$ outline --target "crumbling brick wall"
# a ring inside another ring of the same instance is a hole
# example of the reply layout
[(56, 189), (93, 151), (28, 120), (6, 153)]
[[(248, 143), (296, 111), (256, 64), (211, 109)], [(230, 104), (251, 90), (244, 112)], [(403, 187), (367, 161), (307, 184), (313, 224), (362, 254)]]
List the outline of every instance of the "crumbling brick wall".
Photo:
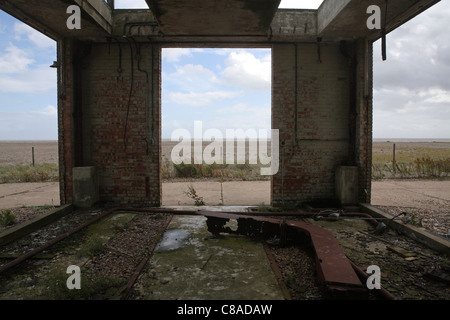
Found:
[[(366, 134), (368, 129), (358, 124), (367, 120), (362, 117), (357, 117), (350, 111), (358, 108), (361, 98), (356, 96), (356, 84), (352, 78), (358, 75), (358, 66), (366, 63), (362, 55), (357, 56), (354, 46), (347, 48), (351, 54), (342, 51), (342, 43), (323, 43), (319, 44), (277, 44), (273, 46), (272, 55), (272, 89), (272, 127), (280, 130), (280, 169), (272, 180), (272, 205), (297, 204), (304, 201), (335, 198), (335, 171), (338, 166), (349, 165), (360, 167), (361, 173), (360, 178), (366, 182), (367, 175), (366, 164), (361, 161), (361, 154), (367, 155), (368, 151), (358, 135)], [(372, 139), (370, 130), (368, 138)], [(354, 148), (358, 141), (358, 149)], [(356, 64), (352, 65), (353, 58)]]
[[(152, 205), (158, 206), (161, 202), (160, 142), (161, 128), (161, 46), (149, 43), (140, 44), (122, 39), (120, 44), (115, 41), (102, 43), (86, 44), (64, 41), (59, 51), (63, 64), (60, 73), (63, 80), (59, 92), (59, 129), (61, 203), (72, 203), (73, 184), (71, 171), (73, 166), (95, 166), (98, 174), (100, 200), (119, 204)], [(280, 130), (280, 166), (277, 174), (271, 178), (272, 205), (285, 205), (320, 199), (331, 199), (335, 197), (335, 171), (338, 166), (350, 165), (359, 167), (359, 201), (370, 202), (372, 118), (371, 83), (371, 46), (362, 40), (357, 42), (348, 42), (344, 50), (341, 42), (314, 44), (273, 44), (272, 52), (272, 128)]]
[[(66, 168), (65, 185), (66, 203), (71, 201), (71, 184), (69, 168), (73, 166), (95, 166), (98, 175), (100, 200), (120, 204), (151, 205), (160, 205), (161, 193), (160, 162), (160, 95), (160, 47), (150, 44), (139, 44), (132, 41), (123, 41), (119, 42), (100, 43), (85, 45), (78, 66), (81, 70), (81, 83), (82, 106), (81, 129), (77, 125), (77, 117), (72, 117), (71, 122), (65, 121), (64, 134), (75, 135), (77, 130), (81, 130), (82, 134), (72, 147), (64, 145), (66, 153), (83, 153), (72, 155), (81, 159), (72, 164), (69, 156), (64, 158), (64, 164)], [(76, 109), (76, 103), (72, 103), (72, 109)], [(66, 110), (64, 114), (68, 117), (70, 112)], [(77, 150), (76, 146), (81, 143), (82, 147)], [(65, 141), (69, 142), (70, 137), (66, 136)], [(65, 103), (67, 110), (70, 103)], [(77, 110), (72, 110), (74, 116)]]

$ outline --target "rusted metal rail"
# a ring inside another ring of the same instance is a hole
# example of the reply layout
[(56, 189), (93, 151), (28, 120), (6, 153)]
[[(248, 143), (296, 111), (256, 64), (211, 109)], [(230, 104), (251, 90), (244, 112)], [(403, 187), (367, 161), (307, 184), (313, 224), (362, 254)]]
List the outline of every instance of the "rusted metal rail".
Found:
[[(379, 289), (375, 290), (375, 294), (376, 293), (383, 298), (387, 300), (399, 300), (384, 288), (382, 287)], [(352, 266), (357, 273), (361, 280), (365, 282), (368, 278), (370, 276), (365, 272), (353, 262), (349, 260)]]
[[(330, 231), (323, 228), (306, 222), (274, 218), (269, 216), (287, 216), (314, 217), (319, 213), (287, 212), (251, 214), (236, 212), (181, 210), (162, 208), (123, 208), (119, 207), (110, 209), (75, 228), (59, 236), (47, 243), (23, 255), (0, 268), (1, 273), (15, 266), (29, 258), (47, 249), (58, 242), (94, 223), (114, 212), (123, 211), (149, 213), (163, 213), (177, 215), (201, 215), (207, 218), (208, 231), (214, 234), (227, 233), (232, 233), (264, 239), (279, 238), (281, 245), (294, 241), (307, 242), (314, 249), (316, 265), (317, 280), (325, 287), (332, 297), (345, 298), (361, 298), (367, 291), (363, 285), (354, 267), (342, 250), (337, 240)], [(144, 258), (129, 283), (128, 288), (132, 284), (148, 260)], [(237, 229), (233, 230), (225, 224), (230, 220), (237, 220)], [(365, 214), (352, 213), (347, 216), (362, 216), (366, 218), (372, 217)]]
[(102, 219), (111, 213), (116, 210), (109, 210), (105, 212), (84, 223), (69, 231), (58, 236), (52, 240), (36, 248), (8, 263), (0, 267), (0, 274), (6, 271), (28, 259), (47, 249), (66, 238), (73, 234), (98, 221)]

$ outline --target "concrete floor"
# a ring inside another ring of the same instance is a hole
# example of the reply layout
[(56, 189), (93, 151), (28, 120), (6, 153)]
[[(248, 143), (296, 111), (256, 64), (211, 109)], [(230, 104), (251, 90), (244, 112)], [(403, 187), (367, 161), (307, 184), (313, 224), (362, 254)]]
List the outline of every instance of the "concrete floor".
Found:
[(145, 300), (228, 300), (232, 299), (271, 300), (283, 300), (284, 296), (273, 273), (261, 242), (257, 242), (247, 237), (227, 235), (219, 238), (213, 236), (208, 231), (206, 225), (206, 218), (202, 216), (174, 216), (165, 233), (150, 262), (150, 270), (142, 275), (135, 286)]
[[(159, 246), (151, 259), (150, 270), (139, 277), (135, 287), (145, 300), (174, 300), (179, 299), (192, 300), (228, 300), (232, 299), (271, 300), (283, 300), (284, 296), (271, 268), (262, 244), (245, 237), (227, 235), (222, 238), (213, 237), (207, 230), (204, 216), (174, 216), (165, 233), (166, 241)], [(407, 206), (436, 204), (447, 207), (450, 199), (450, 181), (410, 181), (389, 180), (373, 182), (373, 204)], [(201, 207), (205, 210), (241, 211), (246, 209), (245, 205), (270, 204), (269, 182), (247, 182), (197, 182), (191, 184), (210, 206)], [(57, 183), (0, 185), (0, 208), (10, 207), (15, 203), (33, 205), (49, 204), (48, 199), (55, 199), (59, 192)], [(184, 210), (198, 209), (184, 193), (191, 183), (165, 183), (163, 186), (164, 206), (171, 207), (183, 206)], [(225, 205), (217, 206), (220, 202)]]
[(60, 205), (59, 188), (59, 182), (46, 182), (44, 183), (20, 183), (0, 184), (0, 209), (14, 208), (18, 207), (27, 206)]
[[(194, 201), (184, 194), (192, 184), (198, 195), (202, 197), (207, 205), (253, 205), (270, 204), (270, 181), (244, 181), (218, 182), (203, 181), (199, 182), (183, 182), (163, 183), (163, 205), (167, 206), (188, 205), (193, 205)], [(447, 208), (450, 204), (450, 180), (441, 181), (431, 180), (382, 180), (372, 182), (372, 205), (415, 207), (424, 207), (432, 209)], [(59, 205), (59, 186), (57, 182), (47, 183), (24, 183), (0, 184), (0, 209), (26, 206)]]

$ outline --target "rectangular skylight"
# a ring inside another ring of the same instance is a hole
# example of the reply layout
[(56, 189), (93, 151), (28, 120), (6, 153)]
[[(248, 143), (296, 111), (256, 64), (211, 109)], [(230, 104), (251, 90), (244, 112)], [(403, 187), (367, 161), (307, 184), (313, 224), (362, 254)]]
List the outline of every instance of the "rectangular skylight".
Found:
[(281, 9), (318, 9), (324, 0), (281, 0), (280, 4), (278, 8)]

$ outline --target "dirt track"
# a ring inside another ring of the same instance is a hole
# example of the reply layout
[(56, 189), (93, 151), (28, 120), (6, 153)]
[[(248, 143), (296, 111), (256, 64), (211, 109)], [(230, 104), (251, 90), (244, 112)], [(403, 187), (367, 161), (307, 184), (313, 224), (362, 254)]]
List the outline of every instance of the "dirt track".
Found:
[[(428, 228), (444, 235), (450, 234), (450, 181), (422, 180), (384, 180), (372, 182), (372, 204), (394, 214), (402, 211), (406, 211), (416, 214)], [(162, 201), (164, 206), (194, 205), (194, 200), (186, 196), (189, 186), (193, 186), (199, 196), (203, 198), (206, 205), (254, 205), (270, 205), (270, 181), (236, 181), (222, 182), (200, 181), (198, 182), (169, 182), (163, 183), (163, 197)], [(0, 184), (0, 209), (14, 208), (28, 206), (59, 205), (59, 186), (57, 182), (49, 182), (47, 183), (28, 183)]]
[[(194, 201), (185, 194), (191, 184), (207, 205), (270, 205), (270, 181), (241, 181), (217, 182), (199, 181), (201, 182), (169, 182), (163, 183), (163, 205), (171, 206), (176, 205), (192, 205)], [(372, 204), (383, 206), (396, 206), (422, 208), (437, 210), (450, 208), (450, 181), (422, 180), (383, 180), (372, 182)], [(0, 184), (0, 209), (25, 206), (52, 205), (59, 205), (59, 186), (57, 182), (47, 182), (45, 183), (24, 183)]]

